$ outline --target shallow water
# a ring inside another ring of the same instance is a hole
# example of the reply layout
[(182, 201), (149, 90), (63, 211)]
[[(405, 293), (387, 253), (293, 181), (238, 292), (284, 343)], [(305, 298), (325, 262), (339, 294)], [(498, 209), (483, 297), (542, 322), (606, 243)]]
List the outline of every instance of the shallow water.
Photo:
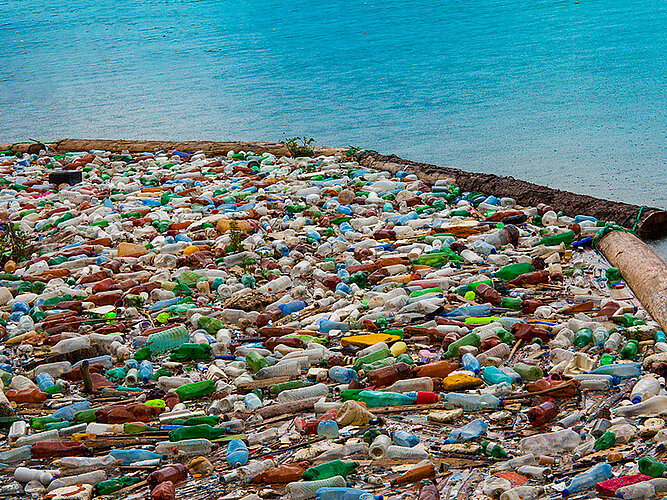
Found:
[(667, 180), (667, 5), (663, 0), (629, 1), (421, 1), (246, 1), (118, 0), (114, 2), (27, 0), (0, 3), (0, 101), (3, 111), (0, 139), (14, 142), (30, 136), (44, 141), (64, 137), (275, 140), (294, 135), (313, 136), (321, 145), (354, 145), (431, 163), (512, 176), (568, 190), (640, 204), (665, 207)]

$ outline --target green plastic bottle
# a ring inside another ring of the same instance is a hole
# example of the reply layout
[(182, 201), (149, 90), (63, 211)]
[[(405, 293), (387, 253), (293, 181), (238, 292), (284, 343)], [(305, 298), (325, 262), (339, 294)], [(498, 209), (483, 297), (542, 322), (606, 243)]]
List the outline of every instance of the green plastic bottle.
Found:
[(511, 264), (503, 267), (495, 273), (495, 277), (505, 281), (509, 281), (521, 275), (529, 272), (533, 272), (535, 269), (531, 262), (521, 262), (519, 263)]
[(262, 368), (269, 366), (269, 362), (261, 354), (256, 351), (249, 351), (245, 357), (245, 361), (248, 366), (254, 374)]
[(278, 395), (281, 391), (287, 390), (305, 387), (313, 385), (314, 383), (300, 380), (295, 380), (293, 381), (283, 382), (269, 386), (269, 393), (274, 397)]
[(621, 321), (622, 319), (622, 325), (625, 327), (629, 327), (633, 326), (644, 325), (645, 323), (644, 321), (629, 313), (627, 313), (622, 316)]
[(160, 430), (149, 425), (136, 422), (129, 422), (124, 424), (124, 434), (136, 434), (144, 432), (152, 432)]
[(390, 392), (386, 392), (366, 390), (362, 390), (358, 395), (358, 400), (363, 401), (367, 407), (402, 406), (414, 404), (415, 398), (406, 394)]
[(475, 333), (470, 333), (452, 343), (448, 346), (447, 350), (444, 355), (447, 358), (455, 357), (459, 355), (459, 351), (460, 347), (468, 345), (481, 346), (481, 339), (479, 335)]
[(500, 307), (505, 308), (511, 309), (516, 311), (521, 310), (523, 302), (522, 298), (516, 297), (502, 297)]
[(437, 252), (433, 252), (420, 255), (417, 259), (412, 260), (411, 263), (415, 265), (423, 265), (433, 267), (439, 267), (450, 261), (461, 261), (462, 257), (447, 247), (446, 247)]
[(95, 485), (96, 495), (107, 495), (119, 490), (137, 483), (142, 481), (142, 477), (122, 476), (121, 477), (114, 479), (104, 481), (100, 482)]
[(75, 413), (74, 418), (76, 422), (96, 422), (96, 409), (90, 409), (88, 410), (82, 410)]
[(32, 429), (39, 430), (44, 429), (46, 426), (48, 424), (61, 421), (61, 419), (53, 418), (48, 416), (46, 417), (35, 417), (30, 420), (30, 426)]
[(212, 349), (210, 344), (204, 343), (199, 343), (195, 344), (187, 343), (179, 346), (170, 354), (170, 360), (175, 361), (194, 361), (211, 360), (211, 353)]
[(220, 417), (216, 415), (209, 415), (207, 416), (202, 416), (194, 417), (186, 419), (177, 419), (172, 422), (173, 425), (190, 426), (206, 424), (207, 425), (213, 426), (217, 425), (220, 420)]
[(604, 450), (608, 449), (614, 446), (616, 441), (616, 435), (612, 432), (608, 431), (601, 435), (595, 442), (594, 449), (597, 451)]
[(352, 369), (359, 370), (362, 365), (373, 363), (373, 362), (384, 359), (391, 356), (391, 352), (388, 348), (384, 348), (379, 350), (358, 358), (354, 364)]
[(633, 360), (636, 358), (639, 348), (639, 344), (637, 340), (630, 340), (622, 347), (620, 354), (620, 358), (626, 360)]
[(469, 291), (475, 292), (477, 288), (480, 284), (485, 284), (489, 286), (493, 286), (492, 280), (487, 279), (463, 285), (461, 285), (455, 289), (455, 292), (460, 295), (465, 295)]
[(667, 342), (667, 338), (664, 332), (662, 331), (657, 331), (654, 338), (655, 342)]
[(213, 427), (207, 424), (200, 424), (191, 426), (181, 427), (174, 429), (169, 432), (169, 440), (173, 442), (182, 440), (202, 438), (212, 440), (219, 438), (227, 434), (226, 428), (222, 427)]
[[(14, 422), (24, 420), (20, 417), (13, 416), (9, 416), (7, 417), (0, 417), (0, 429), (9, 429), (12, 425)], [(32, 426), (32, 420), (36, 420), (33, 418), (31, 421), (31, 428)], [(48, 418), (50, 417), (45, 417)]]
[(178, 387), (174, 391), (179, 397), (181, 401), (200, 398), (212, 394), (215, 389), (215, 382), (212, 380), (203, 380), (205, 381), (196, 382)]
[(389, 357), (379, 360), (375, 361), (371, 363), (362, 365), (359, 371), (365, 374), (369, 373), (371, 371), (386, 367), (397, 363), (397, 359), (393, 357)]
[(575, 238), (575, 235), (573, 231), (567, 231), (562, 233), (561, 233), (544, 237), (539, 243), (539, 245), (552, 246), (558, 245), (561, 243), (569, 244), (573, 242)]
[(344, 462), (340, 460), (336, 460), (328, 462), (307, 469), (301, 476), (305, 481), (311, 481), (327, 479), (336, 476), (341, 476), (345, 477), (356, 468), (357, 463), (353, 462)]
[(225, 326), (221, 320), (217, 318), (203, 316), (198, 319), (198, 327), (206, 330), (209, 334), (214, 335), (221, 329)]
[(488, 456), (496, 458), (507, 458), (508, 456), (507, 452), (497, 443), (489, 441), (483, 441), (481, 444), (483, 453)]
[(663, 473), (667, 470), (667, 465), (652, 458), (647, 456), (648, 457), (643, 457), (638, 461), (639, 469), (640, 473), (656, 478), (658, 477), (662, 477)]
[(56, 422), (51, 422), (45, 425), (44, 430), (47, 431), (57, 429), (62, 429), (70, 426), (72, 423), (68, 421), (60, 421)]
[(411, 293), (410, 294), (410, 298), (418, 297), (431, 293), (436, 293), (440, 294), (444, 291), (439, 287), (431, 287), (433, 288), (428, 288), (420, 290), (417, 290)]
[(599, 363), (601, 367), (602, 366), (608, 365), (613, 363), (614, 361), (613, 357), (609, 354), (604, 354), (600, 359)]
[(539, 366), (526, 364), (526, 363), (519, 362), (513, 366), (513, 370), (519, 374), (524, 382), (535, 381), (540, 379), (544, 377), (543, 371)]
[(593, 342), (593, 331), (589, 328), (585, 327), (581, 328), (576, 332), (573, 344), (575, 348), (580, 349)]
[(496, 336), (504, 343), (505, 343), (510, 346), (516, 341), (515, 337), (509, 332), (503, 329), (496, 332)]

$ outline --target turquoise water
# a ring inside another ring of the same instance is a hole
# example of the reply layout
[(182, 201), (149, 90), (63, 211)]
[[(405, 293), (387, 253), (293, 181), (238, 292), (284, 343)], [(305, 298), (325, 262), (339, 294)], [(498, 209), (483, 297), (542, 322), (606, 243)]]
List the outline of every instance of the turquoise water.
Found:
[(278, 140), (286, 136), (308, 135), (323, 145), (354, 145), (421, 161), (513, 176), (564, 189), (641, 204), (666, 207), (667, 139), (667, 5), (663, 0), (508, 1), (504, 0), (450, 1), (246, 1), (117, 0), (113, 2), (33, 0), (0, 2), (0, 103), (3, 110), (0, 141), (70, 137), (105, 138)]

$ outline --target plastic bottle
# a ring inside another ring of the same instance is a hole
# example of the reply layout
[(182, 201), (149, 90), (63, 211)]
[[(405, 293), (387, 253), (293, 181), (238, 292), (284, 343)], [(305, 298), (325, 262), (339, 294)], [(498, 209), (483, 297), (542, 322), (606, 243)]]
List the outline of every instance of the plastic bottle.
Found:
[(539, 434), (521, 439), (519, 444), (521, 449), (525, 453), (532, 453), (535, 455), (546, 455), (554, 453), (561, 453), (574, 450), (580, 443), (581, 439), (579, 434), (569, 429), (548, 433)]
[(553, 403), (548, 401), (530, 409), (527, 414), (530, 424), (534, 427), (541, 427), (555, 418), (559, 412), (558, 407)]
[(660, 384), (657, 378), (649, 375), (642, 378), (634, 385), (630, 397), (633, 404), (637, 404), (659, 394), (660, 388)]
[(414, 404), (415, 400), (416, 399), (406, 394), (387, 392), (383, 392), (364, 390), (359, 393), (359, 400), (364, 402), (368, 408), (376, 407), (409, 405)]
[(462, 361), (463, 367), (467, 370), (473, 372), (476, 376), (480, 371), (480, 363), (474, 355), (470, 353), (467, 353), (462, 356)]
[(657, 478), (662, 477), (667, 469), (667, 465), (661, 462), (657, 461), (651, 457), (646, 456), (638, 459), (639, 470), (642, 474), (653, 477)]
[(394, 460), (422, 460), (428, 458), (428, 453), (424, 450), (418, 447), (414, 447), (410, 448), (406, 447), (392, 445), (387, 448), (386, 455), (387, 459)]
[(307, 481), (312, 481), (325, 479), (337, 476), (345, 477), (355, 469), (357, 465), (356, 462), (344, 462), (340, 460), (335, 460), (311, 467), (302, 474), (302, 478)]
[(283, 391), (278, 395), (276, 399), (278, 403), (283, 403), (297, 401), (308, 398), (328, 395), (329, 389), (326, 384), (321, 383), (312, 386), (288, 390)]
[(75, 403), (61, 408), (55, 411), (51, 416), (52, 418), (57, 419), (71, 421), (73, 420), (76, 413), (80, 411), (91, 409), (92, 405), (89, 401), (82, 401), (84, 402)]
[(335, 439), (339, 437), (339, 430), (337, 422), (334, 420), (322, 420), (317, 427), (317, 435), (329, 439)]
[(631, 362), (629, 363), (619, 363), (601, 366), (591, 371), (590, 373), (597, 374), (603, 374), (615, 376), (621, 378), (633, 378), (641, 376), (642, 370), (640, 363)]
[(243, 441), (239, 439), (234, 439), (229, 442), (227, 447), (226, 454), (226, 459), (230, 467), (236, 467), (246, 465), (248, 462), (249, 454), (248, 449)]
[(387, 450), (389, 446), (391, 446), (392, 442), (391, 438), (383, 434), (379, 434), (374, 440), (370, 446), (369, 451), (370, 456), (374, 459), (381, 459), (386, 457)]
[(286, 485), (286, 490), (292, 500), (304, 500), (315, 497), (318, 490), (325, 487), (338, 488), (345, 487), (347, 483), (345, 479), (341, 476), (336, 476), (322, 480), (302, 482), (293, 482)]
[(403, 430), (399, 430), (392, 433), (391, 438), (394, 443), (399, 446), (412, 447), (416, 446), (420, 441), (418, 437)]
[(73, 485), (86, 484), (94, 485), (102, 481), (106, 480), (107, 476), (106, 472), (102, 470), (94, 471), (80, 474), (73, 476), (62, 477), (55, 479), (49, 483), (47, 490), (49, 492), (55, 489)]
[(588, 470), (573, 477), (568, 486), (562, 491), (562, 495), (566, 497), (575, 492), (592, 488), (599, 482), (603, 481), (612, 477), (612, 469), (610, 464), (598, 464)]
[(316, 491), (316, 500), (382, 500), (382, 496), (376, 496), (362, 490), (351, 488), (343, 488), (345, 487), (335, 488), (326, 487), (320, 488)]
[(353, 380), (358, 380), (358, 373), (354, 370), (350, 368), (339, 366), (334, 366), (328, 369), (328, 374), (329, 378), (334, 381), (343, 384), (349, 384)]
[(612, 412), (614, 416), (623, 417), (649, 416), (658, 415), (667, 409), (667, 396), (655, 396), (642, 402), (627, 406), (616, 407)]
[(23, 483), (27, 483), (31, 481), (38, 481), (47, 487), (54, 477), (58, 475), (58, 471), (39, 470), (22, 467), (17, 467), (14, 472), (13, 476), (16, 481)]
[(148, 475), (146, 480), (151, 490), (161, 483), (166, 481), (170, 481), (175, 484), (185, 479), (188, 474), (188, 468), (181, 464), (174, 464), (155, 471)]
[(500, 408), (502, 402), (498, 398), (490, 394), (482, 394), (484, 395), (474, 394), (447, 393), (444, 398), (447, 409), (457, 408), (461, 408), (465, 411), (470, 411), (487, 410)]
[(149, 335), (145, 345), (149, 347), (151, 353), (159, 353), (174, 349), (183, 344), (188, 342), (190, 338), (188, 331), (184, 326), (180, 325), (160, 332)]
[(260, 354), (256, 351), (251, 351), (246, 354), (245, 359), (246, 363), (250, 369), (252, 373), (256, 373), (261, 369), (265, 367), (269, 366), (268, 361)]
[(488, 427), (488, 425), (484, 419), (479, 418), (470, 422), (464, 426), (458, 429), (454, 429), (450, 434), (450, 436), (443, 442), (446, 444), (468, 441), (485, 433)]

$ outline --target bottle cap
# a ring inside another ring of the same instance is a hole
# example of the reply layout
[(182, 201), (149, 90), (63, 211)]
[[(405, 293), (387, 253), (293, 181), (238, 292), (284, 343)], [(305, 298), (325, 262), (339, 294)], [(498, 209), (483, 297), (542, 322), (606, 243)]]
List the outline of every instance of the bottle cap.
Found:
[(633, 397), (635, 398), (632, 398), (631, 402), (634, 404), (640, 403), (642, 401), (641, 397), (637, 396)]

